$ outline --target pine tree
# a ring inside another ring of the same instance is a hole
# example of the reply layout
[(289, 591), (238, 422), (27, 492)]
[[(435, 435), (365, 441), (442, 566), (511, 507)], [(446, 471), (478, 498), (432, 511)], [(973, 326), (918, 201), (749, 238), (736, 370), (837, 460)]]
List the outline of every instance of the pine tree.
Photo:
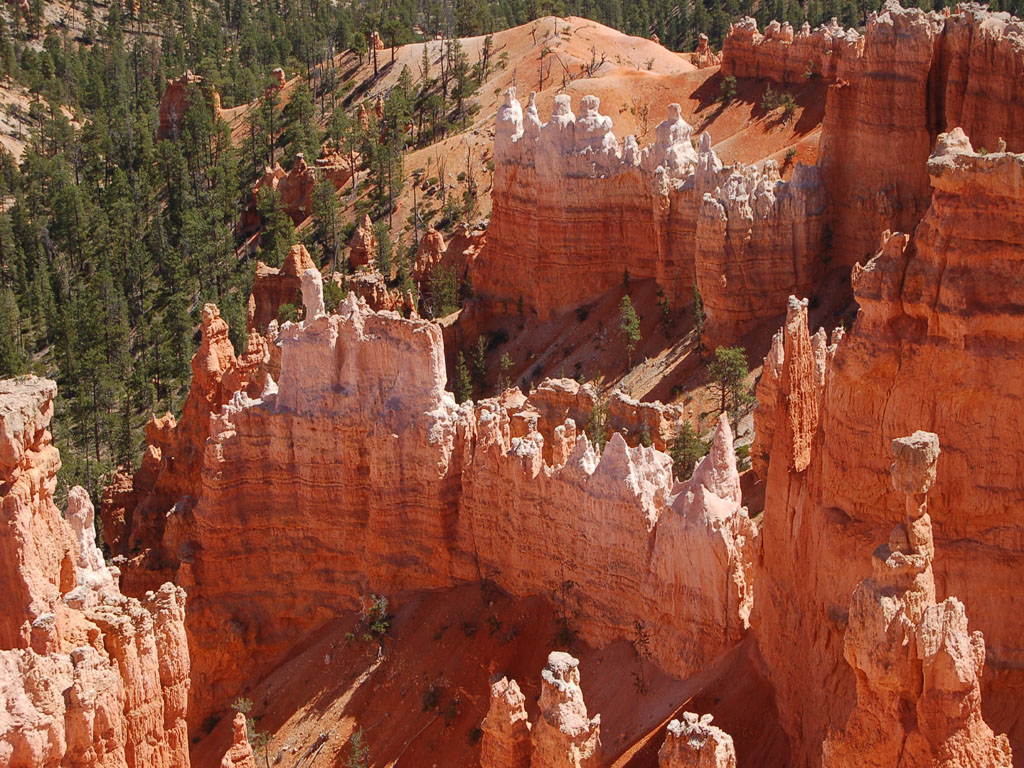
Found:
[(620, 319), (619, 330), (627, 350), (627, 366), (632, 369), (631, 359), (636, 346), (641, 339), (640, 321), (628, 294), (623, 296), (620, 306)]
[(690, 478), (695, 467), (696, 462), (708, 452), (709, 446), (699, 437), (691, 424), (687, 420), (678, 429), (668, 447), (668, 451), (673, 463), (673, 474), (678, 481), (684, 481)]
[(468, 368), (466, 364), (465, 357), (462, 351), (458, 351), (456, 373), (454, 387), (454, 393), (457, 402), (461, 403), (469, 399), (472, 393), (472, 382)]
[(749, 373), (744, 349), (740, 347), (718, 347), (715, 351), (715, 358), (708, 365), (708, 374), (714, 390), (718, 396), (720, 404), (720, 413), (725, 413), (730, 403), (735, 408), (743, 404), (743, 384)]

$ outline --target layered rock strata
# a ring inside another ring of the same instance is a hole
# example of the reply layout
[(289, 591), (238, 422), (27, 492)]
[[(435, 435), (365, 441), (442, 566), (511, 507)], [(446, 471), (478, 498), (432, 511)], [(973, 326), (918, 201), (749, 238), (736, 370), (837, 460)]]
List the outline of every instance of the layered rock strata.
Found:
[(773, 23), (760, 35), (753, 19), (746, 18), (731, 27), (724, 43), (723, 74), (795, 83), (821, 76), (830, 83), (818, 159), (828, 194), (832, 253), (847, 266), (873, 253), (878, 233), (886, 229), (911, 232), (928, 208), (930, 195), (926, 162), (939, 133), (961, 126), (980, 148), (1024, 151), (1024, 22), (973, 3), (959, 4), (954, 12), (926, 12), (888, 1), (880, 12), (869, 14), (864, 35), (832, 23), (812, 31), (806, 26), (796, 35), (788, 24)]
[(190, 681), (184, 619), (185, 592), (168, 583), (138, 600), (123, 596), (117, 586), (118, 571), (106, 566), (94, 540), (93, 508), (83, 488), (69, 491), (67, 518), (62, 518), (52, 499), (60, 460), (48, 430), (56, 388), (52, 381), (30, 377), (0, 382), (0, 568), (4, 574), (3, 610), (0, 614), (0, 764), (14, 768), (56, 768), (60, 766), (109, 766), (113, 768), (181, 768), (190, 765), (185, 717)]
[(701, 716), (691, 712), (683, 712), (683, 720), (673, 720), (668, 724), (665, 740), (658, 754), (658, 768), (736, 768), (736, 754), (731, 736), (712, 724), (713, 716), (708, 714)]
[(1024, 392), (1019, 361), (1024, 360), (1024, 327), (1015, 308), (1024, 305), (1024, 286), (1018, 278), (1024, 258), (1024, 154), (975, 152), (961, 130), (942, 135), (928, 165), (933, 191), (932, 204), (912, 236), (886, 233), (874, 258), (854, 271), (853, 288), (861, 308), (851, 332), (832, 346), (813, 343), (801, 311), (792, 308), (779, 349), (765, 371), (773, 379), (760, 388), (755, 433), (771, 438), (755, 450), (766, 468), (767, 486), (756, 603), (751, 617), (784, 725), (795, 747), (794, 764), (816, 765), (827, 726), (844, 722), (855, 700), (854, 676), (843, 661), (843, 638), (847, 631), (849, 594), (869, 573), (865, 553), (903, 516), (904, 497), (889, 486), (889, 440), (923, 426), (943, 440), (943, 469), (928, 497), (936, 555), (933, 566), (937, 590), (963, 598), (970, 607), (972, 625), (984, 634), (987, 662), (981, 682), (985, 719), (1017, 748), (1024, 746), (1018, 694), (1024, 684), (1024, 631), (1015, 595), (1024, 559), (1024, 530), (1015, 512), (1024, 458), (1013, 446), (1024, 425)]
[(792, 182), (783, 182), (773, 162), (762, 171), (742, 165), (723, 166), (705, 133), (698, 144), (677, 103), (669, 106), (666, 120), (657, 126), (655, 145), (641, 149), (632, 135), (620, 143), (613, 133), (611, 119), (599, 113), (599, 99), (587, 95), (581, 100), (579, 117), (573, 114), (568, 94), (557, 96), (550, 120), (542, 125), (532, 96), (525, 112), (510, 88), (496, 119), (493, 207), (486, 254), (472, 263), (470, 272), (476, 293), (486, 300), (524, 306), (545, 318), (584, 304), (621, 284), (626, 269), (633, 278), (656, 280), (671, 302), (688, 302), (695, 278), (705, 302), (709, 344), (737, 335), (759, 319), (777, 315), (788, 293), (813, 287), (820, 272), (825, 200), (817, 169), (798, 165)]
[(1011, 767), (1011, 756), (1006, 735), (996, 736), (982, 718), (980, 680), (985, 658), (985, 642), (980, 632), (969, 633), (964, 605), (953, 596), (937, 604), (932, 562), (934, 555), (931, 520), (927, 510), (927, 493), (935, 479), (939, 447), (937, 435), (920, 431), (909, 437), (894, 439), (893, 487), (907, 494), (905, 518), (873, 556), (873, 574), (854, 591), (844, 646), (846, 659), (857, 674), (857, 703), (844, 728), (831, 733), (823, 745), (823, 766), (829, 768), (933, 765)]
[(495, 399), (458, 406), (447, 391), (440, 330), (435, 324), (370, 310), (350, 294), (337, 315), (315, 315), (280, 329), (281, 363), (278, 385), (255, 400), (242, 390), (221, 400), (225, 405), (210, 419), (197, 504), (154, 498), (150, 503), (164, 510), (164, 533), (153, 553), (135, 556), (127, 570), (155, 567), (190, 590), (189, 632), (195, 668), (206, 684), (194, 694), (193, 718), (200, 720), (235, 695), (257, 664), (270, 663), (299, 638), (369, 592), (391, 593), (489, 578), (514, 595), (565, 593), (566, 611), (573, 629), (598, 645), (631, 635), (638, 620), (648, 625), (654, 657), (664, 668), (685, 677), (738, 640), (746, 626), (752, 595), (748, 576), (756, 532), (742, 505), (728, 421), (719, 422), (714, 447), (687, 483), (673, 483), (670, 458), (655, 448), (630, 447), (617, 432), (599, 452), (570, 418), (553, 426), (549, 439), (534, 427), (517, 437), (516, 403)]

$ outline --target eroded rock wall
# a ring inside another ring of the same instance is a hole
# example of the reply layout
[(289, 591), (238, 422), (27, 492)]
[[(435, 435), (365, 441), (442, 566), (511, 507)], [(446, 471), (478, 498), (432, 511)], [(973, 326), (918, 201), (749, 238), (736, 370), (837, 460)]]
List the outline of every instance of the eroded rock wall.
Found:
[(95, 543), (94, 510), (83, 488), (70, 490), (66, 520), (52, 501), (60, 459), (48, 431), (56, 385), (34, 376), (0, 382), (0, 488), (3, 492), (0, 525), (0, 566), (4, 575), (0, 644), (0, 763), (11, 768), (55, 768), (59, 766), (117, 768), (181, 768), (189, 765), (186, 719), (190, 667), (184, 624), (185, 591), (168, 583), (138, 600), (123, 596), (117, 586), (118, 571), (106, 565)]
[(935, 552), (926, 494), (936, 478), (936, 464), (940, 454), (938, 436), (919, 430), (909, 437), (893, 439), (892, 481), (896, 490), (907, 494), (904, 518), (872, 556), (872, 575), (854, 590), (844, 646), (845, 658), (856, 673), (856, 704), (844, 727), (832, 730), (822, 747), (824, 768), (924, 766), (1010, 768), (1012, 763), (1007, 736), (994, 734), (982, 717), (980, 680), (985, 658), (985, 642), (980, 632), (969, 632), (965, 606), (954, 596), (937, 603), (932, 564)]
[(511, 89), (497, 115), (493, 207), (485, 253), (470, 265), (473, 287), (483, 299), (534, 310), (544, 319), (587, 303), (620, 284), (627, 269), (632, 278), (656, 280), (671, 302), (688, 303), (695, 279), (704, 297), (709, 345), (731, 338), (765, 317), (777, 316), (788, 293), (813, 286), (819, 273), (825, 204), (817, 169), (801, 167), (791, 184), (781, 181), (776, 165), (769, 163), (763, 171), (741, 165), (723, 167), (705, 133), (699, 143), (674, 103), (656, 130), (655, 144), (642, 150), (631, 135), (620, 143), (612, 132), (612, 119), (600, 114), (598, 98), (585, 95), (575, 116), (568, 95), (558, 95), (550, 121), (542, 124), (532, 98), (525, 112)]
[[(166, 570), (194, 596), (187, 619), (194, 666), (206, 684), (193, 695), (193, 723), (234, 697), (259, 663), (270, 663), (309, 631), (372, 592), (390, 594), (488, 578), (515, 595), (564, 593), (571, 629), (598, 644), (632, 635), (637, 620), (647, 623), (653, 655), (662, 667), (685, 677), (737, 640), (746, 627), (752, 595), (749, 577), (756, 531), (742, 507), (729, 423), (721, 421), (713, 449), (686, 484), (673, 483), (669, 457), (653, 448), (630, 448), (617, 432), (600, 453), (570, 420), (554, 426), (547, 461), (544, 436), (535, 429), (516, 437), (511, 427), (522, 403), (493, 400), (457, 405), (447, 391), (440, 328), (433, 323), (372, 311), (350, 294), (340, 313), (282, 327), (280, 380), (257, 400), (239, 390), (210, 421), (197, 505), (170, 504), (160, 549)], [(152, 561), (142, 554), (129, 562), (128, 571)]]
[(973, 3), (959, 4), (954, 11), (926, 12), (889, 0), (880, 12), (869, 14), (864, 35), (831, 23), (812, 31), (807, 26), (795, 35), (791, 26), (774, 22), (760, 35), (752, 18), (733, 24), (724, 43), (723, 73), (739, 77), (766, 78), (783, 83), (799, 83), (810, 77), (821, 77), (830, 83), (818, 159), (829, 201), (830, 249), (839, 262), (848, 266), (867, 259), (875, 250), (878, 234), (886, 229), (911, 232), (929, 207), (930, 193), (926, 162), (939, 133), (962, 127), (980, 149), (1024, 151), (1024, 22)]
[(1015, 512), (1024, 458), (1014, 439), (1023, 427), (1020, 365), (1024, 332), (1016, 307), (1024, 305), (1024, 285), (1021, 281), (1024, 155), (974, 152), (961, 131), (941, 136), (928, 166), (933, 190), (932, 204), (911, 237), (887, 233), (874, 259), (854, 271), (853, 287), (861, 310), (850, 333), (822, 353), (823, 374), (804, 319), (793, 311), (784, 331), (783, 363), (771, 362), (776, 382), (764, 385), (766, 408), (756, 414), (756, 433), (772, 436), (768, 456), (766, 505), (760, 539), (762, 550), (752, 622), (777, 695), (780, 715), (797, 748), (796, 760), (813, 766), (828, 723), (844, 723), (855, 699), (854, 678), (843, 660), (843, 638), (850, 620), (846, 605), (855, 585), (869, 576), (867, 555), (900, 517), (904, 498), (889, 486), (889, 440), (921, 428), (937, 433), (943, 444), (942, 469), (928, 499), (937, 551), (933, 567), (938, 595), (956, 595), (969, 606), (972, 626), (984, 633), (987, 659), (982, 685), (984, 718), (998, 732), (1007, 732), (1014, 747), (1024, 744), (1018, 696), (1024, 681), (1024, 646), (1016, 586), (1024, 561), (1024, 531)]

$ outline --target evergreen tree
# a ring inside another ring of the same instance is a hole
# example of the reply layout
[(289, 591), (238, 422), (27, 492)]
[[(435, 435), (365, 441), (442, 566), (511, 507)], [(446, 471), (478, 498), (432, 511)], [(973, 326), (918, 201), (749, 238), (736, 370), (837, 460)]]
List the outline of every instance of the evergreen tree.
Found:
[(744, 382), (749, 374), (746, 358), (745, 351), (742, 347), (718, 347), (715, 351), (715, 358), (708, 365), (708, 373), (712, 386), (718, 397), (720, 405), (720, 413), (725, 413), (731, 403), (734, 409), (744, 404), (745, 400)]
[(692, 475), (696, 462), (708, 452), (709, 446), (703, 441), (699, 437), (691, 424), (687, 420), (678, 429), (668, 447), (668, 451), (673, 463), (673, 474), (678, 481), (688, 480)]
[(627, 366), (632, 369), (631, 361), (633, 352), (641, 339), (640, 321), (628, 294), (623, 296), (620, 306), (620, 319), (619, 330), (627, 351)]
[(454, 391), (455, 397), (457, 402), (461, 403), (469, 399), (472, 393), (472, 382), (463, 352), (459, 351), (457, 358), (456, 372), (455, 376)]

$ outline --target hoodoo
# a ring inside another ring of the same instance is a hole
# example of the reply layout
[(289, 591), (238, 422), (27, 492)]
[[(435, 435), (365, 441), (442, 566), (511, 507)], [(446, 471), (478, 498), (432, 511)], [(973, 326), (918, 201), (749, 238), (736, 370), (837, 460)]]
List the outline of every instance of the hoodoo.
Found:
[(169, 582), (138, 600), (123, 595), (117, 587), (118, 571), (105, 564), (94, 540), (94, 510), (86, 492), (77, 486), (69, 490), (67, 516), (63, 518), (53, 499), (60, 459), (49, 430), (56, 387), (52, 382), (32, 376), (0, 382), (0, 565), (4, 569), (3, 611), (0, 615), (0, 762), (12, 768), (56, 768), (60, 766), (113, 766), (178, 768), (190, 766), (185, 716), (191, 676), (184, 624), (185, 592)]
[(718, 8), (709, 26), (692, 7), (610, 1), (588, 5), (639, 37), (578, 17), (543, 17), (505, 30), (519, 3), (390, 3), (383, 18), (364, 3), (283, 4), (268, 21), (262, 7), (194, 8), (180, 16), (111, 4), (85, 23), (44, 3), (10, 5), (11, 34), (0, 39), (0, 142), (20, 141), (18, 162), (0, 159), (0, 720), (0, 766), (15, 768), (367, 768), (384, 765), (483, 768), (1011, 768), (1024, 752), (1024, 521), (1024, 21), (969, 2), (940, 10), (843, 5), (820, 27), (821, 4), (789, 4), (785, 20), (763, 23)]

